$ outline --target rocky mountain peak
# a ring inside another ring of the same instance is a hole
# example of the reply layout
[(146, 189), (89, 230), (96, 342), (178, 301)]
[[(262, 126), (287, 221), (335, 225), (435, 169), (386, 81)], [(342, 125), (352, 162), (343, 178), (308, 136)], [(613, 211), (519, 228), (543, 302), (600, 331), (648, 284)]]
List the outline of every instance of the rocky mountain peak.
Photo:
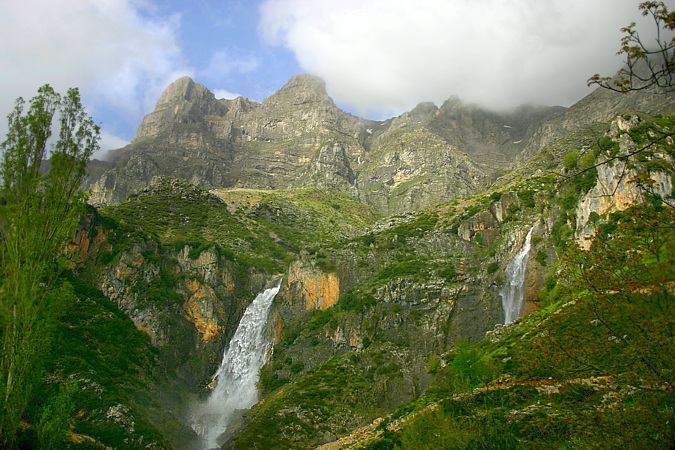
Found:
[[(170, 84), (161, 95), (156, 105), (155, 110), (156, 111), (166, 108), (181, 101), (191, 101), (193, 98), (196, 84), (190, 77), (184, 76)], [(201, 89), (197, 88), (198, 92)]]
[(180, 78), (168, 86), (160, 97), (153, 112), (145, 116), (133, 141), (156, 137), (176, 122), (185, 123), (193, 123), (201, 121), (205, 117), (211, 115), (224, 115), (227, 111), (227, 107), (222, 103), (216, 100), (214, 94), (204, 86), (193, 81), (190, 77), (185, 76)]
[(263, 105), (270, 107), (277, 105), (299, 105), (315, 103), (328, 103), (333, 106), (333, 101), (327, 94), (325, 82), (320, 78), (310, 74), (300, 74), (292, 77), (281, 89), (271, 96), (263, 101)]

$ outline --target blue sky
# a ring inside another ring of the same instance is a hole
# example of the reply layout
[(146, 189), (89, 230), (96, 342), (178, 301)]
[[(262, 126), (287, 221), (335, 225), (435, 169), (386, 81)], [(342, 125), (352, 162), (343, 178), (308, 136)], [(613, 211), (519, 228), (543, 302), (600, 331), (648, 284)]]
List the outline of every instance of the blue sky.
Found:
[[(259, 102), (279, 89), (295, 73), (312, 72), (326, 80), (328, 92), (339, 106), (356, 115), (378, 119), (394, 116), (426, 100), (441, 103), (452, 96), (498, 110), (528, 103), (571, 105), (589, 92), (585, 80), (595, 73), (610, 74), (617, 70), (621, 61), (615, 56), (621, 35), (620, 28), (639, 19), (636, 0), (186, 0), (5, 0), (0, 6), (0, 115), (7, 116), (17, 96), (30, 98), (42, 84), (49, 83), (60, 91), (79, 86), (87, 110), (103, 128), (102, 148), (119, 148), (131, 140), (143, 116), (151, 111), (164, 88), (179, 77), (187, 74), (222, 98), (242, 95)], [(6, 133), (6, 121), (0, 122), (0, 133)]]

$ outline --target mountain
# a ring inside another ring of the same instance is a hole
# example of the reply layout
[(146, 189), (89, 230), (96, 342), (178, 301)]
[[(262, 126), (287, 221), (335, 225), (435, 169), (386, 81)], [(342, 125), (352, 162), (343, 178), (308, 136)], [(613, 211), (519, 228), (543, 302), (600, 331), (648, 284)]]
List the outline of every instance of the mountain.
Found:
[(383, 213), (398, 213), (444, 202), (473, 191), (496, 171), (504, 169), (524, 147), (544, 120), (563, 114), (564, 108), (522, 107), (507, 113), (492, 113), (451, 98), (439, 108), (431, 104), (421, 104), (411, 111), (393, 119), (378, 122), (357, 118), (337, 108), (326, 92), (323, 81), (311, 75), (298, 75), (260, 104), (241, 97), (234, 100), (218, 100), (203, 86), (186, 77), (179, 79), (167, 88), (158, 101), (154, 111), (145, 117), (130, 145), (113, 153), (110, 168), (92, 180), (92, 204), (101, 206), (121, 203), (129, 192), (143, 188), (155, 175), (175, 176), (207, 189), (236, 187), (240, 188), (273, 189), (308, 187), (336, 190), (371, 204)]
[[(81, 387), (70, 422), (72, 448), (199, 448), (202, 444), (194, 427), (193, 407), (213, 389), (214, 375), (246, 308), (257, 294), (281, 279), (269, 325), (274, 344), (257, 386), (263, 400), (251, 410), (236, 415), (218, 442), (224, 448), (326, 448), (551, 447), (616, 445), (668, 447), (673, 441), (672, 338), (675, 237), (672, 232), (675, 108), (673, 94), (654, 90), (622, 95), (598, 90), (569, 108), (526, 105), (507, 112), (490, 112), (452, 97), (439, 107), (426, 102), (389, 121), (368, 121), (343, 112), (330, 99), (320, 78), (300, 74), (260, 104), (246, 99), (219, 100), (203, 86), (183, 77), (167, 88), (129, 146), (114, 152), (110, 162), (95, 162), (91, 168), (92, 206), (67, 249), (73, 272), (68, 280), (79, 299), (58, 326), (60, 349), (47, 362), (50, 390), (70, 380)], [(512, 284), (515, 260), (523, 267), (521, 319), (504, 327), (505, 286)]]

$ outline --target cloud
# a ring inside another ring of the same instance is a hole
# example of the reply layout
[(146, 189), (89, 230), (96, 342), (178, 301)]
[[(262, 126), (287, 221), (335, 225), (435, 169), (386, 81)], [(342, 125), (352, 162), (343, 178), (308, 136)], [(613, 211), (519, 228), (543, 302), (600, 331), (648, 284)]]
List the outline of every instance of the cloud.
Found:
[(120, 148), (124, 147), (130, 143), (130, 141), (102, 130), (99, 143), (100, 149), (93, 155), (92, 159), (96, 159), (103, 160), (107, 159), (107, 155), (110, 150), (120, 149)]
[(612, 74), (620, 67), (620, 60), (616, 55), (621, 37), (620, 28), (638, 19), (637, 0), (550, 0), (546, 1), (518, 0), (429, 0), (420, 1), (398, 0), (340, 0), (265, 0), (260, 7), (261, 16), (259, 31), (267, 42), (284, 46), (292, 51), (303, 69), (322, 77), (335, 101), (361, 114), (379, 115), (399, 113), (423, 101), (441, 102), (453, 95), (492, 108), (512, 107), (522, 103), (571, 104), (587, 93), (586, 80), (595, 73)]
[(235, 93), (234, 93), (225, 89), (215, 89), (213, 90), (214, 96), (218, 99), (234, 99), (242, 95)]
[(79, 87), (85, 105), (89, 113), (96, 117), (97, 110), (115, 110), (122, 119), (138, 124), (144, 113), (152, 109), (162, 90), (172, 81), (182, 75), (190, 75), (191, 71), (184, 62), (176, 37), (180, 22), (180, 16), (159, 17), (154, 15), (152, 4), (143, 0), (70, 0), (63, 2), (48, 0), (24, 0), (4, 3), (0, 8), (0, 46), (3, 50), (0, 54), (0, 113), (6, 116), (17, 96), (31, 98), (40, 86), (48, 82), (60, 93), (71, 87)]

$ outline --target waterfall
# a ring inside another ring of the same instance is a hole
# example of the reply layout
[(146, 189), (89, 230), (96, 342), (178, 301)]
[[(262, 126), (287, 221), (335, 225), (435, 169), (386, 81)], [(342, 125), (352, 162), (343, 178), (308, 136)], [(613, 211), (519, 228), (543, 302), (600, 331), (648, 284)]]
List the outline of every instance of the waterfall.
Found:
[(508, 281), (502, 286), (499, 293), (502, 300), (502, 304), (505, 315), (505, 319), (504, 323), (508, 324), (520, 317), (520, 313), (524, 297), (524, 281), (531, 244), (531, 237), (534, 227), (532, 227), (527, 235), (521, 251), (508, 263), (505, 273)]
[(197, 407), (192, 416), (192, 427), (204, 440), (207, 449), (220, 447), (216, 441), (225, 431), (234, 413), (239, 410), (250, 409), (258, 400), (257, 382), (260, 370), (268, 356), (271, 343), (267, 325), (272, 302), (280, 288), (280, 283), (275, 287), (269, 288), (259, 294), (247, 308), (231, 341), (229, 347), (225, 352), (220, 366), (214, 377), (216, 385), (206, 401)]

